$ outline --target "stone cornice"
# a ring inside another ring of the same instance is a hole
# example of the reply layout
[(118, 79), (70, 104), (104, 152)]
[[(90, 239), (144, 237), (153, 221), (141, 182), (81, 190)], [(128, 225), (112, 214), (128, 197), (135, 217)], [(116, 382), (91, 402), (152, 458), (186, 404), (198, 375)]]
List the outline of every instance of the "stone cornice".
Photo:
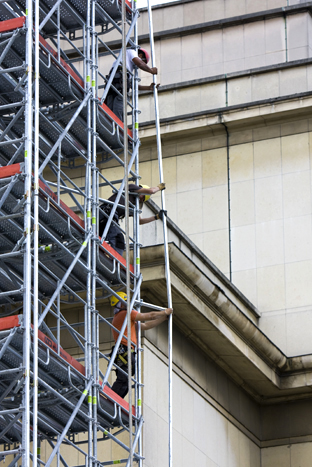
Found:
[[(272, 403), (281, 402), (285, 400), (312, 397), (312, 392), (310, 386), (312, 382), (312, 355), (288, 357), (261, 331), (259, 327), (243, 310), (243, 303), (239, 301), (230, 299), (228, 290), (217, 285), (211, 277), (207, 277), (179, 247), (172, 243), (169, 246), (170, 267), (172, 272), (171, 279), (175, 297), (180, 296), (176, 304), (173, 299), (174, 315), (174, 322), (186, 337), (191, 340), (211, 358), (257, 401), (261, 403)], [(164, 269), (164, 250), (162, 245), (144, 247), (141, 251), (141, 259), (142, 271), (144, 279), (143, 290), (156, 294), (161, 300), (162, 292), (165, 300), (166, 291)]]

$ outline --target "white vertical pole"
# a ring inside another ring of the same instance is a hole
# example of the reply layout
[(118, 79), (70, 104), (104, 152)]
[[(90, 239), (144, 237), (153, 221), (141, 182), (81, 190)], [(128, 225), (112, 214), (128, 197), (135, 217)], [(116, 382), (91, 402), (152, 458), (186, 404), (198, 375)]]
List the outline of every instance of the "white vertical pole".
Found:
[(23, 443), (23, 467), (30, 467), (30, 355), (31, 337), (30, 333), (31, 327), (31, 189), (32, 165), (33, 111), (32, 87), (33, 67), (32, 59), (33, 37), (33, 11), (32, 0), (27, 0), (26, 5), (26, 24), (27, 28), (26, 41), (27, 86), (26, 91), (25, 124), (25, 183), (24, 187), (25, 191), (24, 232), (25, 236), (24, 251), (24, 265), (23, 269), (24, 281), (23, 317), (24, 321), (23, 364), (25, 369), (23, 403), (22, 439)]
[[(168, 324), (168, 393), (169, 391), (168, 400), (168, 426), (169, 430), (168, 437), (168, 466), (172, 467), (172, 316), (170, 314)], [(155, 117), (158, 159), (160, 183), (164, 182), (163, 172), (162, 153), (159, 117), (158, 92), (156, 85), (157, 84), (156, 75), (153, 75), (154, 89)], [(167, 289), (167, 295), (168, 307), (172, 308), (171, 282), (170, 277), (170, 270), (168, 246), (167, 223), (165, 215), (163, 221), (164, 250), (165, 252), (165, 266)], [(148, 6), (149, 30), (151, 50), (151, 55), (152, 67), (155, 67), (155, 53), (153, 31), (152, 12), (150, 2), (150, 0), (147, 0)], [(165, 210), (165, 193), (163, 189), (161, 192), (161, 197), (162, 209)]]
[(34, 244), (33, 287), (34, 292), (33, 315), (34, 337), (33, 346), (34, 346), (33, 369), (34, 390), (33, 395), (33, 467), (37, 467), (38, 445), (38, 277), (39, 269), (38, 270), (39, 259), (39, 178), (38, 174), (39, 170), (39, 81), (40, 77), (39, 72), (39, 1), (35, 1), (35, 6), (35, 65), (34, 69), (35, 73), (35, 90), (34, 113), (34, 199)]

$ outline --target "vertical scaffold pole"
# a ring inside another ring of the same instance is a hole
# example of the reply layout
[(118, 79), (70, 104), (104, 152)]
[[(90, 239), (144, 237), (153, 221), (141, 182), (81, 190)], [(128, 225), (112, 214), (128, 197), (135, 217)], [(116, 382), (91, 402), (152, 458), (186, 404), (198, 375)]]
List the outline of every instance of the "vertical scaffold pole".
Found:
[[(168, 323), (168, 393), (169, 391), (168, 400), (168, 425), (169, 430), (168, 437), (168, 466), (172, 467), (172, 315), (170, 315)], [(164, 182), (163, 172), (162, 153), (160, 130), (159, 113), (157, 82), (156, 75), (153, 75), (154, 89), (155, 119), (157, 144), (157, 150), (159, 170), (160, 183)], [(165, 266), (167, 290), (167, 295), (168, 307), (172, 309), (172, 300), (170, 274), (167, 226), (166, 216), (163, 216), (163, 223), (164, 248), (165, 256)], [(153, 29), (152, 12), (150, 2), (150, 0), (147, 0), (148, 8), (149, 30), (152, 67), (155, 67), (155, 53)], [(165, 210), (165, 198), (164, 189), (161, 192), (161, 199), (162, 209)]]
[(26, 91), (25, 126), (25, 183), (24, 187), (25, 193), (24, 222), (24, 233), (25, 237), (24, 250), (24, 263), (23, 268), (24, 284), (23, 305), (24, 331), (23, 354), (24, 378), (23, 407), (22, 428), (22, 463), (23, 467), (30, 467), (30, 365), (31, 327), (31, 228), (31, 194), (32, 158), (33, 124), (33, 103), (32, 95), (33, 91), (32, 86), (33, 69), (32, 56), (33, 34), (33, 11), (32, 0), (27, 0), (26, 5), (26, 24), (27, 28), (26, 43), (27, 84)]
[(98, 459), (97, 430), (98, 423), (97, 414), (97, 406), (99, 378), (99, 315), (96, 309), (96, 254), (98, 246), (97, 240), (98, 238), (98, 231), (96, 221), (99, 192), (98, 191), (96, 158), (96, 130), (97, 92), (97, 52), (96, 54), (97, 40), (95, 22), (96, 7), (95, 0), (92, 0), (91, 9), (91, 75), (92, 97), (92, 103), (91, 107), (92, 115), (91, 121), (92, 125), (92, 138), (91, 173), (92, 213), (92, 227), (93, 233), (91, 245), (92, 245), (92, 295), (91, 299), (92, 321), (92, 372), (95, 383), (93, 387), (92, 407), (93, 409), (93, 458)]
[[(86, 365), (86, 376), (89, 382), (92, 375), (93, 366), (92, 363), (92, 317), (91, 319), (92, 311), (92, 243), (90, 240), (87, 247), (87, 265), (88, 269), (87, 280), (87, 298), (86, 321), (86, 353), (85, 357)], [(85, 211), (86, 209), (85, 220), (86, 229), (89, 233), (92, 228), (91, 221), (91, 213), (92, 209), (91, 200), (92, 195), (91, 190), (91, 174), (92, 152), (93, 141), (92, 136), (92, 117), (91, 100), (88, 98), (87, 107), (87, 121), (88, 141), (87, 145), (88, 155), (88, 159), (86, 164), (85, 199)], [(86, 44), (86, 77), (85, 90), (89, 95), (91, 87), (91, 0), (87, 0), (87, 11), (86, 34), (85, 38)], [(88, 396), (88, 413), (89, 417), (88, 428), (88, 459), (87, 463), (88, 467), (92, 467), (93, 461), (93, 424), (92, 420), (93, 414), (93, 407), (92, 403), (93, 397), (93, 388), (91, 385)]]
[(128, 385), (129, 391), (128, 395), (129, 409), (129, 451), (130, 467), (134, 466), (133, 465), (132, 418), (132, 385), (131, 350), (131, 329), (130, 286), (130, 258), (129, 235), (129, 198), (128, 167), (128, 143), (127, 120), (127, 79), (126, 56), (126, 28), (127, 24), (126, 19), (126, 4), (125, 0), (122, 0), (122, 64), (123, 86), (123, 113), (124, 135), (124, 173), (125, 185), (125, 217), (126, 269), (126, 291), (128, 299), (127, 302), (127, 328), (128, 338), (127, 342), (128, 360)]
[(34, 124), (34, 227), (33, 240), (34, 244), (33, 263), (33, 329), (34, 333), (33, 344), (34, 351), (33, 364), (33, 382), (34, 386), (33, 395), (33, 467), (37, 467), (38, 449), (38, 305), (39, 263), (39, 174), (39, 87), (39, 81), (40, 77), (39, 70), (39, 4), (38, 0), (35, 4), (35, 23), (34, 27), (35, 41), (35, 64), (34, 68), (35, 74)]
[[(142, 416), (142, 372), (141, 333), (141, 324), (139, 320), (137, 323), (137, 333), (138, 337), (137, 346), (137, 392), (136, 394), (137, 398), (136, 402), (137, 418), (140, 420)], [(134, 217), (134, 232), (135, 236), (134, 253), (134, 260), (135, 276), (139, 278), (140, 272), (140, 240), (139, 217), (138, 213), (139, 207), (139, 200), (137, 196), (136, 201), (136, 213)], [(137, 143), (139, 136), (139, 127), (138, 82), (138, 70), (135, 66), (134, 75), (133, 98), (133, 134), (135, 143)], [(138, 467), (142, 467), (143, 463), (142, 456), (143, 451), (142, 440), (142, 434), (140, 431), (138, 442), (138, 453), (140, 457), (138, 464)], [(137, 151), (135, 162), (135, 173), (137, 177), (135, 183), (139, 185), (139, 151)], [(134, 40), (135, 44), (138, 44), (138, 26), (136, 21), (134, 29)], [(132, 2), (135, 13), (137, 8), (135, 0)], [(141, 297), (140, 290), (137, 297), (139, 301)], [(137, 279), (135, 279), (135, 285), (137, 285)]]

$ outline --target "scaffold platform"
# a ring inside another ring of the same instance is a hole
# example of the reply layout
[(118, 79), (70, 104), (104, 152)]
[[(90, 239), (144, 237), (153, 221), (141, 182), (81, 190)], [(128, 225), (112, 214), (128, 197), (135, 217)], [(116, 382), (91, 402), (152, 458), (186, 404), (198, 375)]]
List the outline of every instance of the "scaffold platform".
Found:
[[(64, 428), (70, 417), (73, 408), (78, 403), (85, 386), (85, 367), (71, 356), (64, 350), (60, 348), (48, 337), (40, 331), (38, 332), (39, 344), (39, 428), (41, 436), (46, 437), (57, 436)], [(9, 426), (8, 420), (14, 413), (14, 409), (18, 409), (22, 403), (22, 394), (17, 390), (22, 373), (23, 351), (23, 321), (21, 315), (16, 315), (0, 319), (0, 353), (1, 357), (0, 364), (0, 436), (0, 442), (18, 442), (18, 435)], [(129, 420), (129, 405), (106, 385), (104, 390), (100, 390), (97, 403), (98, 421), (102, 428), (106, 430), (116, 427), (128, 426)], [(79, 412), (72, 422), (68, 434), (82, 433), (88, 431), (88, 423), (87, 418), (88, 408), (86, 400)], [(2, 415), (3, 410), (10, 412)], [(12, 389), (7, 391), (8, 385)], [(132, 412), (135, 417), (134, 406)]]

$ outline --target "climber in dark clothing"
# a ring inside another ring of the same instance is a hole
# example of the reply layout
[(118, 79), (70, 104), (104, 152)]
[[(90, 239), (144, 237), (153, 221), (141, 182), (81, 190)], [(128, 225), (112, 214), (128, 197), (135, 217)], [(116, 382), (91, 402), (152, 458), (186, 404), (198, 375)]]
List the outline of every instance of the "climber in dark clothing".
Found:
[[(112, 222), (105, 239), (121, 256), (125, 248), (124, 236), (116, 224), (119, 224), (119, 219), (123, 218), (125, 214), (125, 197), (122, 195), (120, 199), (113, 218), (115, 224)], [(151, 195), (165, 189), (165, 183), (161, 183), (156, 187), (149, 187), (146, 185), (141, 185), (129, 184), (129, 202), (135, 205), (135, 201), (136, 195), (130, 193), (135, 193), (139, 194), (139, 198), (140, 204), (148, 200)], [(159, 213), (147, 218), (139, 218), (140, 225), (146, 224), (162, 218), (164, 211), (160, 211)], [(100, 212), (99, 227), (99, 235), (102, 237), (108, 218), (104, 214)], [(112, 205), (104, 202), (99, 208), (104, 211), (107, 216), (110, 214)], [(107, 200), (113, 202), (116, 200), (117, 194), (115, 193)], [(130, 212), (130, 217), (134, 214)]]

